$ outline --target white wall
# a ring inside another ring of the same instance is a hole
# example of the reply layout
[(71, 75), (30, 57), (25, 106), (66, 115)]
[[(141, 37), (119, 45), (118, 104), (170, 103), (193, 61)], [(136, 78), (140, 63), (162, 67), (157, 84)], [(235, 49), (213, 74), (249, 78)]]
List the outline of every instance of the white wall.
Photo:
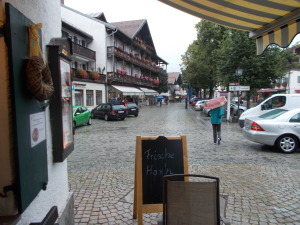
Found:
[[(68, 201), (70, 195), (68, 186), (67, 159), (62, 163), (53, 163), (52, 150), (52, 141), (49, 108), (46, 108), (46, 121), (47, 143), (48, 171), (48, 184), (46, 192), (42, 190), (21, 216), (21, 220), (17, 223), (20, 225), (28, 224), (31, 222), (40, 222), (46, 215), (52, 206), (58, 206), (59, 215), (63, 211)], [(36, 0), (4, 0), (4, 3), (8, 2), (20, 11), (24, 15), (35, 23), (42, 23), (42, 40), (44, 57), (47, 59), (47, 54), (46, 45), (49, 44), (51, 38), (56, 37), (61, 37), (61, 16), (60, 0), (42, 0), (44, 1)]]
[(296, 91), (294, 90), (300, 90), (300, 83), (298, 83), (298, 76), (300, 76), (300, 71), (298, 70), (292, 70), (290, 74), (290, 79), (289, 84), (290, 86), (288, 87), (289, 91), (289, 93), (294, 94), (296, 94)]
[[(90, 17), (86, 16), (80, 12), (77, 11), (72, 9), (65, 6), (61, 6), (61, 16), (64, 21), (76, 27), (92, 36), (93, 36), (93, 40), (88, 46), (89, 49), (96, 51), (96, 71), (99, 66), (101, 69), (105, 66), (106, 67), (107, 52), (106, 45), (106, 32), (105, 25), (99, 21)], [(105, 69), (105, 75), (106, 73), (107, 69), (106, 71)]]
[[(83, 92), (83, 105), (87, 107), (90, 111), (91, 110), (97, 106), (96, 101), (96, 90), (98, 90), (102, 91), (102, 103), (104, 103), (106, 102), (105, 97), (105, 87), (103, 84), (93, 83), (82, 82), (78, 81), (74, 81), (75, 86), (75, 90), (82, 90)], [(94, 105), (92, 106), (87, 106), (86, 103), (86, 90), (93, 90), (94, 92)], [(73, 94), (73, 105), (75, 105), (75, 97)], [(81, 85), (75, 85), (77, 84), (83, 84)], [(74, 94), (74, 91), (73, 92)]]

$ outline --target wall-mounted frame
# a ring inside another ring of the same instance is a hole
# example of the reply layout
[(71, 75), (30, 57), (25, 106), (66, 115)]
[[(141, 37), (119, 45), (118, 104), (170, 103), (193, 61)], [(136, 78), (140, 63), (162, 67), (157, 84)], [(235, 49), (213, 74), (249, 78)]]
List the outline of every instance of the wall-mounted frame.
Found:
[(50, 44), (48, 46), (48, 61), (52, 76), (54, 89), (54, 93), (51, 99), (50, 104), (50, 108), (51, 126), (52, 132), (53, 154), (54, 162), (63, 162), (74, 149), (74, 141), (72, 121), (73, 121), (72, 104), (71, 76), (70, 75), (71, 70), (70, 61), (71, 63), (70, 55), (72, 54), (71, 43), (70, 39), (64, 38), (56, 38), (51, 40)]

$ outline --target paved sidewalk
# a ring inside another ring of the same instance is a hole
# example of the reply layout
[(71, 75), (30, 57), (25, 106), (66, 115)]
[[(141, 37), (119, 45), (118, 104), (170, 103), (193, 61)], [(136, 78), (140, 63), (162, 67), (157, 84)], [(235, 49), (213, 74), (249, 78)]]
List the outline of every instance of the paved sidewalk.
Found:
[[(300, 151), (293, 154), (282, 154), (270, 147), (264, 146), (245, 140), (237, 123), (222, 122), (222, 142), (220, 146), (213, 145), (211, 124), (208, 117), (202, 117), (201, 113), (193, 111), (190, 107), (186, 110), (184, 103), (171, 103), (161, 107), (151, 106), (143, 107), (138, 117), (127, 118), (123, 121), (108, 121), (93, 119), (93, 125), (80, 127), (76, 130), (75, 141), (75, 150), (68, 158), (68, 164), (70, 191), (74, 191), (75, 203), (75, 220), (77, 225), (98, 224), (137, 224), (136, 220), (132, 219), (132, 198), (134, 183), (135, 137), (139, 135), (144, 136), (173, 136), (186, 135), (188, 146), (189, 172), (220, 177), (220, 193), (229, 197), (225, 216), (234, 224), (258, 224), (262, 225), (281, 224), (300, 224), (300, 204), (299, 200), (300, 194)], [(144, 225), (156, 224), (157, 214), (144, 214)]]

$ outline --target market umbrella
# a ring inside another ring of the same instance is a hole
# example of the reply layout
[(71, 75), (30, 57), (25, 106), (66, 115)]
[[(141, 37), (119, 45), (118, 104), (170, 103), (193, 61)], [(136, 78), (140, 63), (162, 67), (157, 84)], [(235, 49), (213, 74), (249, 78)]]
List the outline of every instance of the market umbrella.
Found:
[(158, 100), (159, 99), (165, 98), (162, 96), (157, 96)]
[(217, 108), (224, 105), (227, 101), (227, 100), (224, 96), (220, 96), (210, 100), (204, 104), (204, 108), (207, 109), (212, 109)]

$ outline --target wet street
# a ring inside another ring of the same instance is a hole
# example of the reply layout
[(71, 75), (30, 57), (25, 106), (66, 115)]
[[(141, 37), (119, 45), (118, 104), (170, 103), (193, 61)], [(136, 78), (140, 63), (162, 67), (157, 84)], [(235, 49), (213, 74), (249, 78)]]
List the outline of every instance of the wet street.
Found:
[[(199, 111), (195, 112), (190, 106), (185, 110), (185, 102), (181, 103), (172, 103), (161, 107), (153, 106), (147, 106), (140, 108), (140, 113), (138, 117), (129, 117), (122, 121), (107, 121), (94, 119), (91, 126), (83, 126), (76, 129), (75, 142), (75, 150), (68, 158), (68, 170), (70, 191), (74, 192), (75, 224), (137, 224), (137, 220), (132, 219), (133, 205), (132, 195), (134, 187), (134, 171), (136, 140), (136, 136), (178, 136), (185, 135), (187, 139), (187, 145), (189, 172), (193, 173), (220, 177), (220, 193), (227, 197), (226, 217), (234, 224), (258, 224), (263, 225), (268, 224), (300, 224), (300, 151), (293, 154), (283, 154), (273, 148), (245, 140), (237, 123), (231, 123), (224, 121), (222, 125), (222, 141), (220, 146), (213, 145), (212, 130), (209, 118), (202, 115)], [(144, 224), (156, 224), (157, 214), (144, 214)]]

